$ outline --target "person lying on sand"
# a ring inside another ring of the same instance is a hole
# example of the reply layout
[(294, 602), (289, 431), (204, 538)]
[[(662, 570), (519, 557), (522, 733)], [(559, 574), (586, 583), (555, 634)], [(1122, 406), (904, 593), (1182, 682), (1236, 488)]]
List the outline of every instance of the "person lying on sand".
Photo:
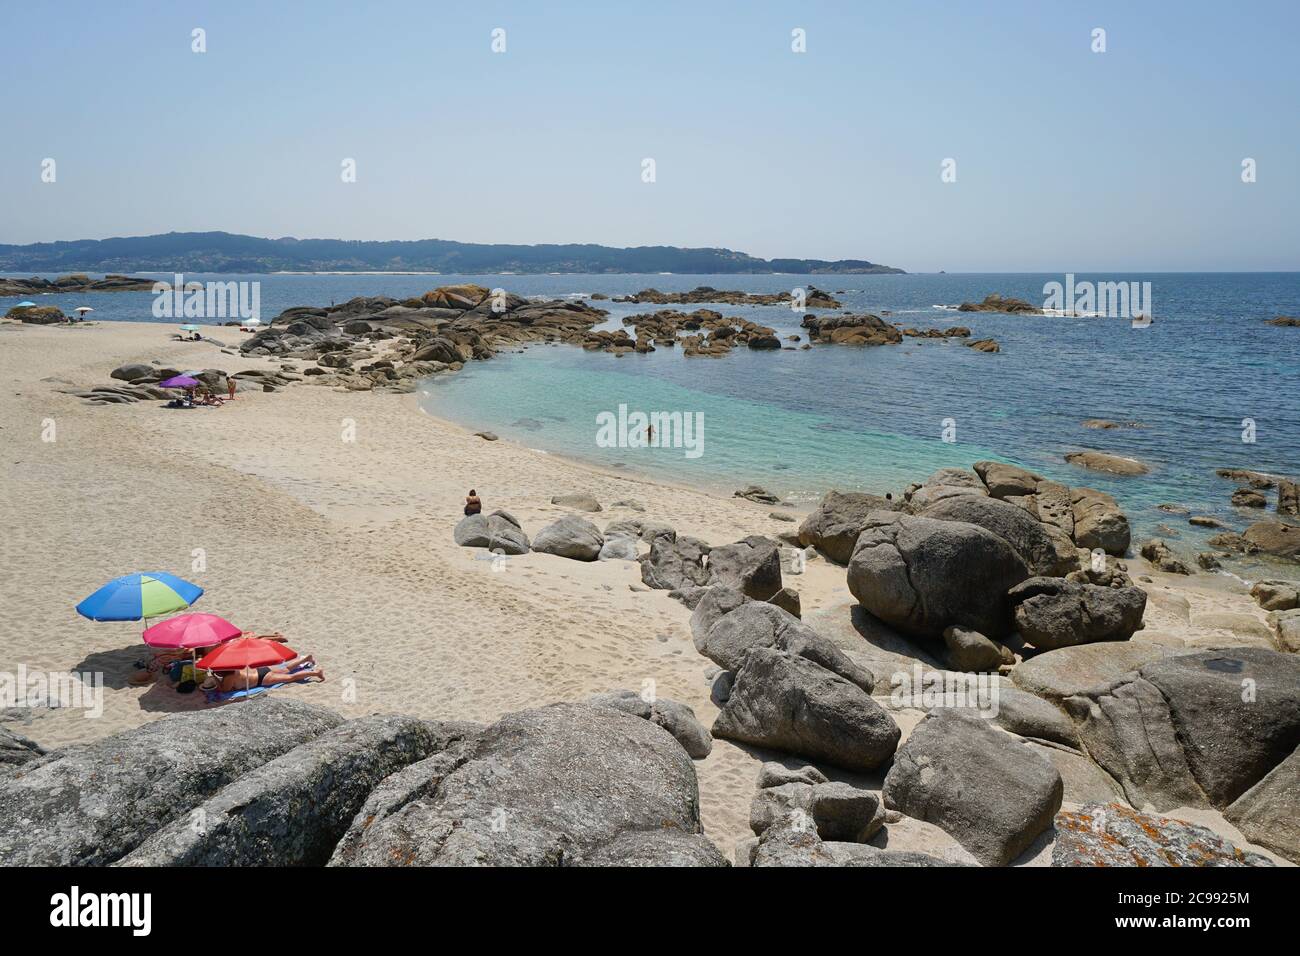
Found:
[(239, 637), (244, 638), (255, 638), (283, 643), (287, 643), (287, 639), (282, 632), (277, 631), (269, 634), (258, 634), (250, 630), (241, 632)]
[[(314, 655), (307, 654), (299, 656), (274, 667), (245, 668), (232, 671), (213, 673), (216, 683), (216, 687), (208, 687), (205, 681), (205, 689), (213, 689), (225, 693), (261, 686), (269, 686), (280, 683), (305, 682), (309, 680), (325, 681), (323, 670), (315, 667)], [(295, 667), (309, 667), (311, 668), (292, 672)]]

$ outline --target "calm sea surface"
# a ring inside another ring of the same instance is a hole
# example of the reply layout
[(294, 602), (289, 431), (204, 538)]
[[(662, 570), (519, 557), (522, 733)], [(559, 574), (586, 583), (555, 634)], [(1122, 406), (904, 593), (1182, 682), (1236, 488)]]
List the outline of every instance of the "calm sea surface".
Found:
[[(957, 314), (938, 307), (998, 292), (1042, 304), (1044, 284), (1064, 275), (734, 276), (594, 275), (527, 276), (327, 275), (186, 276), (187, 280), (259, 281), (264, 322), (291, 305), (327, 305), (360, 295), (413, 296), (444, 283), (473, 282), (530, 296), (619, 295), (652, 286), (668, 292), (701, 286), (771, 293), (812, 284), (835, 294), (849, 311), (892, 312), (892, 320), (923, 328), (961, 324), (1001, 342), (1001, 354), (982, 354), (953, 343), (908, 339), (899, 347), (866, 348), (819, 346), (809, 351), (752, 352), (744, 347), (721, 359), (684, 359), (677, 348), (619, 358), (566, 346), (535, 346), (426, 382), (420, 401), (430, 413), (539, 448), (611, 467), (730, 491), (752, 481), (794, 502), (809, 503), (830, 487), (896, 492), (940, 467), (994, 458), (1017, 462), (1062, 482), (1099, 487), (1116, 495), (1144, 536), (1164, 522), (1179, 532), (1181, 547), (1190, 549), (1206, 535), (1154, 507), (1172, 501), (1240, 528), (1259, 513), (1230, 507), (1233, 484), (1214, 475), (1217, 466), (1300, 474), (1300, 328), (1278, 328), (1263, 321), (1281, 314), (1300, 315), (1300, 273), (1076, 275), (1076, 281), (1150, 281), (1155, 322), (1135, 330), (1126, 319)], [(597, 416), (624, 405), (632, 410), (704, 414), (703, 454), (693, 459), (674, 448), (602, 448), (597, 445)], [(40, 304), (91, 305), (96, 320), (153, 321), (150, 292), (40, 296)], [(1061, 457), (1079, 448), (1095, 448), (1140, 458), (1152, 467), (1149, 476), (1125, 479), (1076, 469)], [(781, 336), (805, 333), (788, 307), (715, 307), (725, 315), (739, 315), (775, 327)], [(1080, 424), (1089, 417), (1142, 422), (1141, 429), (1093, 431)], [(614, 328), (622, 316), (656, 308), (603, 302)], [(1255, 442), (1242, 442), (1244, 418), (1255, 422)], [(943, 441), (945, 419), (955, 424), (955, 443)], [(0, 311), (19, 300), (0, 298)]]

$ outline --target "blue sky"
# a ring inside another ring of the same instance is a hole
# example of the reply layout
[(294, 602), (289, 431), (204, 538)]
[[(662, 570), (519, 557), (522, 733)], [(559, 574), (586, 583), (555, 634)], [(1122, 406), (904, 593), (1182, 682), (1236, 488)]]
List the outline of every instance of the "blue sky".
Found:
[[(1060, 2), (627, 3), (243, 2), (154, 4), (127, 2), (6, 4), (0, 78), (8, 95), (0, 137), (0, 243), (216, 229), (267, 236), (724, 246), (768, 257), (865, 258), (915, 271), (1300, 270), (1300, 3)], [(939, 168), (949, 156), (957, 161), (957, 182), (942, 183)], [(191, 30), (206, 29), (207, 53), (191, 52)], [(1240, 182), (1245, 157), (1257, 160), (1258, 182)], [(357, 160), (357, 182), (339, 179), (343, 158)], [(793, 28), (806, 30), (807, 53), (790, 51)], [(491, 52), (491, 30), (506, 29), (506, 53)], [(1106, 29), (1107, 52), (1090, 51), (1095, 27)], [(41, 183), (41, 162), (57, 162), (57, 182)], [(640, 179), (645, 157), (656, 160), (656, 183)]]

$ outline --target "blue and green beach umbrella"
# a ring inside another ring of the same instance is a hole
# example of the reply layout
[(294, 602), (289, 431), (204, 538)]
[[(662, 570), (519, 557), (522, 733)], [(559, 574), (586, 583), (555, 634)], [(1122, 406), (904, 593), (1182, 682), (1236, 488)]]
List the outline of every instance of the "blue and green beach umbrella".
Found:
[(157, 617), (187, 608), (204, 593), (202, 588), (173, 575), (162, 572), (148, 572), (127, 575), (108, 582), (76, 606), (77, 612), (86, 618), (96, 621), (130, 621)]

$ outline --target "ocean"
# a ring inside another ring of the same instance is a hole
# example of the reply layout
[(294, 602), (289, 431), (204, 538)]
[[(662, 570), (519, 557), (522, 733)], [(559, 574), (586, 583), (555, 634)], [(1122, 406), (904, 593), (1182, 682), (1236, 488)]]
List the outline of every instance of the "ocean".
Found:
[[(1187, 274), (1075, 275), (1075, 282), (1151, 282), (1152, 324), (1135, 329), (1127, 318), (1076, 318), (952, 312), (943, 307), (997, 292), (1042, 305), (1045, 283), (1066, 281), (1056, 274), (796, 275), (186, 275), (188, 281), (259, 281), (263, 321), (294, 305), (330, 305), (358, 295), (414, 296), (438, 285), (473, 282), (530, 296), (619, 295), (650, 287), (673, 292), (701, 286), (774, 293), (812, 284), (835, 295), (849, 311), (867, 311), (919, 328), (967, 325), (975, 338), (994, 337), (1003, 351), (984, 355), (950, 341), (906, 339), (902, 345), (873, 348), (819, 345), (808, 351), (752, 351), (743, 347), (720, 359), (685, 358), (674, 348), (620, 358), (567, 346), (535, 346), (423, 382), (419, 400), (427, 412), (549, 452), (635, 473), (729, 492), (753, 482), (798, 505), (811, 504), (829, 488), (896, 492), (943, 466), (968, 466), (983, 457), (1015, 462), (1062, 482), (1099, 488), (1116, 495), (1140, 538), (1159, 533), (1178, 549), (1191, 553), (1209, 534), (1155, 508), (1173, 502), (1241, 529), (1261, 512), (1230, 505), (1234, 483), (1215, 476), (1218, 467), (1300, 474), (1300, 328), (1279, 328), (1264, 321), (1280, 315), (1300, 315), (1300, 273)], [(704, 424), (697, 458), (682, 448), (603, 447), (597, 440), (601, 413), (617, 414), (621, 405), (629, 412), (681, 412)], [(153, 321), (150, 292), (42, 296), (40, 304), (90, 305), (96, 320)], [(1117, 477), (1073, 467), (1062, 455), (1087, 447), (1139, 458), (1152, 468), (1146, 477)], [(799, 315), (784, 307), (713, 306), (725, 315), (741, 315), (807, 341)], [(620, 317), (661, 307), (597, 302), (612, 313), (605, 327), (621, 328)], [(1140, 422), (1141, 428), (1099, 431), (1081, 426), (1092, 418)], [(0, 299), (0, 311), (19, 300)]]

